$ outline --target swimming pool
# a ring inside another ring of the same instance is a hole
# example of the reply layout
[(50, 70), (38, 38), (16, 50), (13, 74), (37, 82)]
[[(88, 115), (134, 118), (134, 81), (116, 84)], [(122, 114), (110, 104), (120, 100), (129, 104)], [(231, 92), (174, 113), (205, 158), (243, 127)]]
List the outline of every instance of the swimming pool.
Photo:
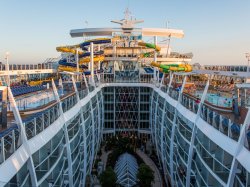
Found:
[(212, 104), (215, 105), (225, 107), (232, 107), (232, 98), (228, 98), (224, 96), (221, 96), (218, 94), (207, 93), (206, 100), (207, 101)]
[(38, 92), (33, 95), (31, 95), (15, 99), (19, 110), (25, 110), (34, 108), (45, 105), (46, 104), (54, 100), (55, 100), (55, 98), (54, 94), (52, 90), (47, 90), (49, 91), (44, 91)]
[[(205, 100), (210, 103), (214, 105), (225, 107), (232, 107), (232, 98), (227, 97), (223, 96), (219, 95), (221, 94), (207, 93), (206, 98)], [(201, 98), (202, 92), (197, 92), (197, 94), (196, 95)]]
[[(46, 90), (35, 92), (31, 94), (22, 96), (19, 96), (15, 98), (17, 106), (19, 110), (24, 110), (36, 108), (47, 104), (52, 101), (56, 99), (53, 91), (50, 89), (51, 90)], [(59, 96), (64, 96), (62, 95), (68, 94), (68, 92), (63, 90), (62, 88), (58, 88), (58, 92)], [(12, 109), (10, 105), (10, 103), (8, 103), (7, 108), (8, 106), (8, 111), (12, 111)], [(1, 108), (0, 110), (1, 112)]]

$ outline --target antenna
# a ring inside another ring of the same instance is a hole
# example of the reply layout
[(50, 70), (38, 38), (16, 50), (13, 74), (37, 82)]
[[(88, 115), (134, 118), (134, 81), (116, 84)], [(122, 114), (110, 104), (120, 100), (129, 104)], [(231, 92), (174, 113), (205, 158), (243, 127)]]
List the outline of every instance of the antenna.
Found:
[(168, 30), (169, 26), (170, 21), (166, 20), (166, 27)]
[(124, 13), (125, 16), (124, 17), (125, 20), (129, 20), (129, 19), (131, 16), (131, 12), (130, 12), (128, 7), (127, 7)]
[(86, 19), (84, 22), (86, 26), (87, 29), (88, 26), (88, 21)]

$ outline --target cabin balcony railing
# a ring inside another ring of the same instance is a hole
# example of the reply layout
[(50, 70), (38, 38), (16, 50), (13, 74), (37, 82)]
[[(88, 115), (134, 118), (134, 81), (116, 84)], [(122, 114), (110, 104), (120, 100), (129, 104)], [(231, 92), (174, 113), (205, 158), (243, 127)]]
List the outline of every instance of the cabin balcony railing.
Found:
[[(24, 70), (34, 70), (49, 69), (53, 69), (52, 64), (9, 64), (9, 71), (14, 71), (19, 70), (17, 71)], [(0, 71), (7, 71), (7, 65), (5, 64), (0, 64)]]
[(238, 141), (240, 133), (241, 127), (241, 125), (234, 122), (228, 117), (219, 113), (219, 112), (213, 110), (204, 104), (201, 109), (200, 117), (209, 124), (218, 130), (225, 135), (231, 138), (236, 141)]
[[(200, 156), (197, 156), (197, 154), (195, 151), (195, 155), (196, 155), (194, 159), (192, 159), (192, 170), (195, 171), (195, 181), (198, 187), (199, 186), (205, 187), (210, 186), (207, 182), (208, 174), (208, 172), (204, 166), (202, 161), (201, 160)], [(214, 182), (214, 184), (212, 185), (217, 186), (221, 186), (221, 185), (217, 180), (212, 182)]]
[(153, 75), (149, 74), (126, 74), (126, 76), (120, 76), (119, 74), (115, 75), (112, 73), (104, 73), (106, 74), (101, 74), (101, 80), (99, 80), (103, 83), (152, 83), (152, 81)]
[(169, 96), (175, 100), (178, 100), (179, 94), (180, 94), (179, 91), (176, 90), (171, 87), (169, 89)]
[(232, 165), (226, 166), (218, 160), (217, 159), (215, 156), (215, 153), (210, 152), (205, 148), (203, 144), (199, 139), (200, 138), (196, 137), (196, 150), (199, 155), (200, 155), (203, 160), (209, 167), (212, 171), (226, 183), (228, 179), (230, 171), (230, 166)]
[(187, 94), (183, 93), (181, 97), (181, 101), (180, 101), (183, 106), (189, 110), (195, 113), (197, 113), (198, 109), (199, 101), (198, 103), (197, 99), (194, 98), (196, 97), (189, 97)]
[(23, 121), (24, 123), (26, 134), (27, 138), (30, 139), (38, 134), (48, 127), (50, 125), (59, 118), (60, 114), (59, 109), (59, 105), (55, 103), (54, 106), (46, 110), (41, 112), (35, 113), (27, 118)]
[(204, 66), (205, 71), (206, 70), (221, 71), (230, 71), (243, 72), (247, 72), (247, 66)]
[(192, 133), (192, 129), (187, 126), (178, 116), (177, 119), (177, 126), (180, 133), (188, 142), (191, 141)]
[(21, 145), (20, 134), (20, 130), (16, 124), (13, 124), (8, 130), (1, 133), (0, 144), (0, 164), (2, 163), (10, 157)]

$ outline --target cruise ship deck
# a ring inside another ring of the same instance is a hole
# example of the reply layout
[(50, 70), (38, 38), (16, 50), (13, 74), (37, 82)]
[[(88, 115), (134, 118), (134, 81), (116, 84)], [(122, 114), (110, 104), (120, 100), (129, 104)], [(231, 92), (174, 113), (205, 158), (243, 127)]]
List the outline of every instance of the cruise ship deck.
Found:
[[(192, 53), (181, 54), (167, 50), (163, 53), (157, 43), (157, 37), (182, 38), (184, 34), (182, 30), (168, 29), (127, 28), (122, 24), (126, 24), (121, 20), (121, 28), (104, 29), (100, 28), (77, 29), (70, 32), (72, 37), (89, 36), (93, 37), (108, 36), (108, 38), (91, 39), (75, 46), (61, 46), (56, 49), (63, 53), (60, 59), (49, 59), (46, 63), (34, 65), (0, 64), (1, 92), (0, 155), (0, 186), (12, 187), (16, 186), (25, 187), (31, 186), (48, 187), (68, 186), (73, 187), (84, 186), (91, 176), (97, 154), (101, 147), (101, 143), (112, 136), (123, 135), (136, 137), (144, 143), (151, 142), (158, 158), (162, 174), (162, 179), (170, 186), (191, 186), (195, 187), (212, 186), (216, 187), (220, 186), (237, 187), (250, 186), (250, 112), (249, 83), (250, 73), (247, 66), (202, 66), (198, 64), (189, 65), (192, 58)], [(143, 37), (154, 37), (154, 44), (143, 43)]]

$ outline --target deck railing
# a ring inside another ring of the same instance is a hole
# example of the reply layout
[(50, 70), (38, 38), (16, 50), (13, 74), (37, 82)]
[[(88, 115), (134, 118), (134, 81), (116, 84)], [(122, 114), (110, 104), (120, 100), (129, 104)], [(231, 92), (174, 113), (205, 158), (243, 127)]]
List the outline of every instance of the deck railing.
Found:
[[(52, 64), (9, 64), (9, 70), (11, 71), (20, 70), (18, 71), (23, 70), (34, 70), (49, 69), (53, 69), (53, 68)], [(5, 64), (0, 64), (0, 71), (6, 71), (7, 69), (7, 65)]]
[[(39, 108), (34, 108), (34, 113), (29, 115), (29, 117), (23, 118), (23, 121), (27, 138), (30, 139), (32, 138), (40, 133), (54, 122), (60, 117), (59, 103), (57, 101), (53, 101)], [(237, 120), (232, 120), (226, 115), (219, 112), (213, 108), (207, 103), (203, 103), (201, 110), (200, 117), (205, 121), (223, 134), (231, 138), (236, 141), (238, 141), (241, 129), (241, 124), (237, 124)], [(20, 130), (16, 124), (14, 124), (9, 128), (5, 130), (0, 133), (0, 164), (10, 157), (21, 145), (20, 134)], [(190, 95), (184, 92), (181, 96), (180, 103), (189, 110), (193, 112), (193, 113), (197, 113), (199, 104), (196, 100), (196, 97)], [(65, 95), (61, 97), (63, 113), (74, 107), (77, 102), (76, 92), (70, 92)], [(96, 85), (97, 88), (103, 81), (104, 83), (109, 82), (110, 78), (109, 76), (101, 76), (101, 82), (97, 78), (95, 81), (95, 86), (89, 84), (89, 92), (86, 87), (78, 90), (79, 98), (82, 99), (88, 95), (88, 93), (94, 90)], [(177, 100), (180, 93), (170, 87), (169, 92), (169, 96), (176, 100)], [(143, 77), (139, 80), (143, 83), (145, 82), (152, 83), (151, 76), (147, 77)], [(163, 85), (160, 89), (166, 93), (167, 87)], [(23, 110), (21, 115), (25, 113), (25, 110)]]
[(206, 70), (221, 71), (227, 71), (242, 72), (247, 72), (247, 66), (216, 66), (211, 65), (207, 66), (204, 66), (205, 71)]

